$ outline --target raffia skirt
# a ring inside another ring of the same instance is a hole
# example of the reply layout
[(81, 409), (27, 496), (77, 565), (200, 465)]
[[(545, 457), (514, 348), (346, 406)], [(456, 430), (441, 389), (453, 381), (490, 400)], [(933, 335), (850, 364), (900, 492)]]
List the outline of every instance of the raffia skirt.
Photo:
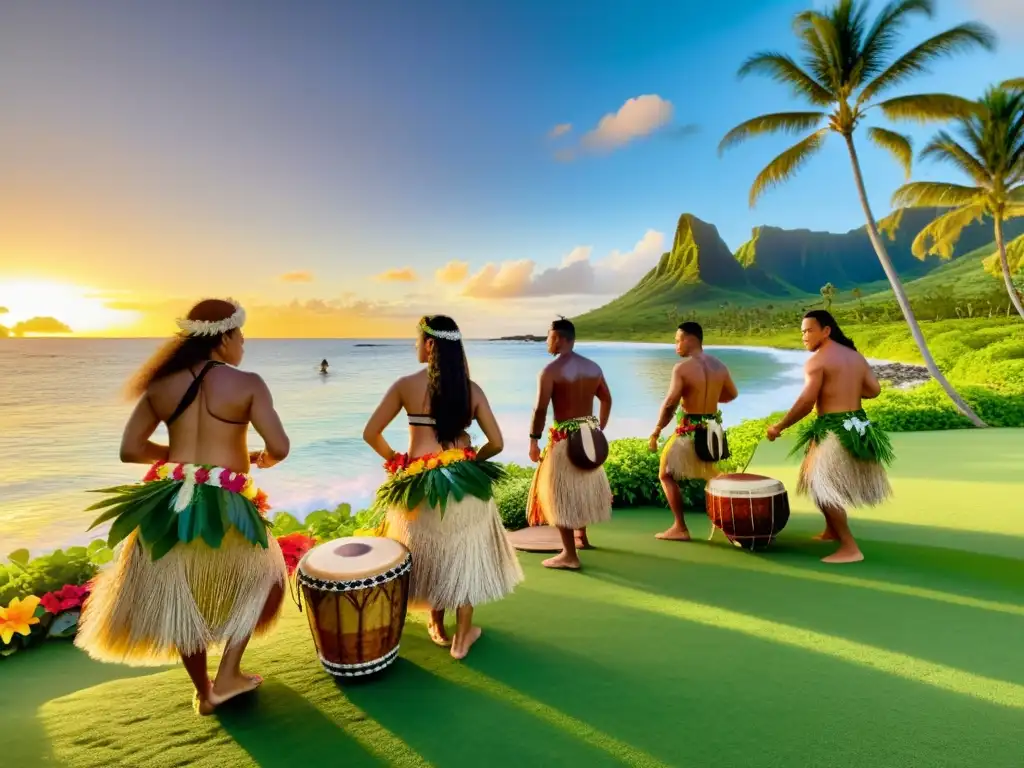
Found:
[(885, 468), (881, 462), (861, 459), (854, 456), (843, 446), (836, 434), (830, 432), (822, 441), (810, 441), (799, 471), (797, 492), (809, 496), (818, 507), (844, 508), (879, 505), (888, 499), (893, 493)]
[(552, 443), (538, 466), (533, 478), (528, 498), (528, 519), (531, 525), (541, 525), (546, 523), (552, 526), (570, 529), (577, 529), (611, 520), (613, 496), (607, 476), (603, 467), (592, 470), (580, 470), (569, 459), (567, 439)]
[(82, 612), (75, 644), (96, 660), (139, 666), (161, 666), (175, 661), (179, 654), (191, 655), (218, 645), (230, 646), (254, 634), (258, 636), (267, 633), (277, 621), (282, 603), (268, 613), (265, 608), (273, 587), (285, 585), (287, 571), (279, 544), (269, 535), (267, 549), (251, 543), (234, 528), (227, 529), (220, 547), (212, 550), (202, 539), (176, 545), (155, 563), (140, 541), (137, 529), (124, 540), (118, 559), (95, 578), (92, 592)]
[(414, 610), (452, 610), (469, 605), (475, 606), (498, 600), (510, 594), (525, 578), (513, 547), (508, 540), (494, 498), (485, 501), (468, 494), (461, 501), (449, 496), (443, 518), (439, 510), (424, 502), (412, 511), (402, 507), (390, 507), (385, 520), (385, 535), (402, 543), (410, 550), (413, 559), (409, 607)]
[(719, 475), (720, 471), (715, 463), (705, 462), (697, 456), (692, 435), (680, 435), (673, 433), (663, 449), (660, 460), (660, 470), (662, 475), (669, 475), (677, 481), (688, 479), (697, 479), (710, 480)]

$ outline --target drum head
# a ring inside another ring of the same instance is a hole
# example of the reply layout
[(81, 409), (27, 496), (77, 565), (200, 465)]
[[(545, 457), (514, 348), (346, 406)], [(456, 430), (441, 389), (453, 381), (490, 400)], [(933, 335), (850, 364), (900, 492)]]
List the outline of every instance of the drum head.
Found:
[(587, 424), (583, 424), (578, 431), (571, 433), (568, 438), (568, 455), (571, 463), (579, 469), (588, 470), (593, 470), (603, 465), (608, 456), (609, 448), (607, 440), (602, 431)]
[(720, 497), (764, 497), (777, 495), (785, 491), (784, 484), (773, 478), (761, 475), (741, 473), (719, 475), (707, 483), (707, 492)]
[(386, 572), (401, 564), (408, 556), (408, 550), (404, 545), (390, 538), (361, 536), (335, 539), (324, 543), (310, 550), (299, 563), (299, 571), (318, 579), (332, 581), (347, 581), (372, 577)]

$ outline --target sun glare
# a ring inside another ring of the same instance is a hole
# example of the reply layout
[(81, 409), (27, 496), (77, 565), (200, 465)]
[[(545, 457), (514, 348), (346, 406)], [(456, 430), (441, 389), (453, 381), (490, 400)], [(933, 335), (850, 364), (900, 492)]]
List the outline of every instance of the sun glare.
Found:
[[(138, 319), (138, 313), (130, 311), (111, 309), (96, 290), (79, 286), (43, 281), (26, 281), (10, 282), (0, 281), (0, 307), (7, 310), (0, 314), (0, 325), (13, 329), (20, 323), (26, 323), (36, 318), (53, 318), (69, 328), (75, 334), (99, 333), (118, 327), (130, 325)], [(25, 335), (37, 335), (51, 333), (65, 333), (51, 323), (37, 321), (25, 331)]]

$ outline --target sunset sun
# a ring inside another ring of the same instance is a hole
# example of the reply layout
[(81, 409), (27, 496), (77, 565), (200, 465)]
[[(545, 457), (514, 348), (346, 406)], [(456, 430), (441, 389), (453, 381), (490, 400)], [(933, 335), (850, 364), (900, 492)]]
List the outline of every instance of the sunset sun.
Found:
[(130, 324), (137, 319), (137, 313), (109, 308), (105, 300), (95, 290), (85, 287), (46, 281), (0, 281), (0, 324), (16, 330), (21, 323), (26, 335), (65, 334), (69, 331), (78, 334), (95, 333)]

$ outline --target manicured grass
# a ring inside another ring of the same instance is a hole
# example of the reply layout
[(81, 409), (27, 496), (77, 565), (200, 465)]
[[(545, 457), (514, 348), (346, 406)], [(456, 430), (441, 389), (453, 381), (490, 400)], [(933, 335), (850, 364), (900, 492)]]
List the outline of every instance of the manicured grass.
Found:
[[(868, 560), (855, 566), (826, 566), (818, 561), (833, 545), (810, 543), (822, 522), (805, 501), (792, 496), (793, 517), (774, 550), (757, 555), (736, 550), (719, 534), (707, 544), (707, 519), (691, 514), (694, 544), (658, 543), (651, 535), (668, 524), (666, 511), (623, 511), (591, 533), (598, 550), (584, 553), (584, 573), (546, 572), (538, 555), (522, 555), (528, 580), (511, 598), (477, 612), (485, 635), (461, 664), (430, 643), (418, 617), (408, 623), (399, 663), (378, 680), (340, 689), (316, 663), (305, 619), (292, 605), (276, 635), (252, 647), (247, 666), (268, 676), (260, 692), (208, 719), (192, 715), (188, 681), (182, 669), (140, 671), (94, 664), (70, 646), (56, 643), (0, 662), (1, 731), (4, 765), (117, 766), (469, 765), (818, 766), (1018, 766), (1024, 702), (1024, 656), (1018, 648), (1024, 625), (1024, 479), (1024, 430), (894, 434), (898, 463), (893, 475), (897, 498), (882, 508), (856, 513), (853, 523)], [(782, 442), (760, 446), (752, 470), (778, 477), (795, 489), (795, 466)]]

